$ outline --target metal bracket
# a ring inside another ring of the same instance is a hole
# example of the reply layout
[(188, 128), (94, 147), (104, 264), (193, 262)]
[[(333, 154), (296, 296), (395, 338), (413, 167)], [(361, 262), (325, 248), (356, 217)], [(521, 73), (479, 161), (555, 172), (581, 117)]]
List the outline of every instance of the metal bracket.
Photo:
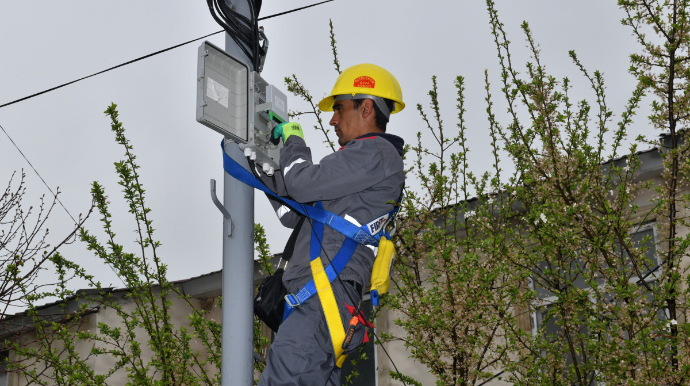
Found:
[[(397, 213), (400, 211), (396, 212), (390, 223), (393, 227), (392, 228), (389, 232), (389, 234), (391, 238), (396, 234), (397, 230)], [(387, 225), (384, 225), (384, 230), (385, 228), (385, 227), (389, 225), (390, 224), (385, 224)]]
[(272, 110), (273, 108), (273, 103), (271, 102), (266, 102), (266, 103), (255, 105), (255, 111), (265, 111)]
[(211, 178), (210, 183), (210, 190), (212, 201), (221, 212), (226, 221), (225, 220), (227, 235), (228, 237), (232, 236), (233, 223), (232, 222), (231, 216), (227, 210), (223, 205), (218, 199), (216, 195), (216, 180)]

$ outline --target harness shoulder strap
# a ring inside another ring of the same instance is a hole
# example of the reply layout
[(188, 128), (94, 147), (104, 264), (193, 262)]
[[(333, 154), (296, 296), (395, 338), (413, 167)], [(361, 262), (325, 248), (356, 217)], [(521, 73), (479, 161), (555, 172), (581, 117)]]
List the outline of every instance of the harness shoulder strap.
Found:
[[(258, 179), (240, 165), (228, 155), (223, 149), (223, 167), (226, 172), (238, 180), (273, 197), (282, 202), (297, 212), (319, 223), (327, 225), (349, 238), (354, 240), (358, 243), (366, 245), (377, 245), (380, 238), (379, 234), (372, 235), (369, 231), (366, 226), (358, 227), (339, 216), (320, 207), (305, 205), (283, 197), (278, 195), (267, 187)], [(220, 146), (223, 148), (223, 141)]]
[[(395, 215), (397, 207), (388, 213), (363, 226), (359, 227), (339, 216), (324, 209), (322, 203), (318, 202), (313, 206), (304, 205), (278, 195), (267, 187), (258, 179), (227, 155), (221, 142), (224, 170), (238, 180), (254, 188), (262, 191), (282, 202), (297, 212), (313, 220), (310, 247), (310, 263), (313, 278), (296, 295), (290, 294), (285, 296), (287, 306), (284, 310), (283, 322), (293, 312), (294, 308), (299, 306), (313, 295), (318, 294), (327, 323), (336, 358), (336, 366), (341, 367), (346, 357), (343, 353), (342, 343), (345, 339), (345, 332), (331, 284), (351, 259), (358, 244), (369, 245), (378, 245), (383, 236), (388, 237), (387, 233), (383, 228), (387, 221)], [(347, 237), (336, 255), (327, 267), (323, 268), (323, 263), (320, 256), (324, 225), (328, 226)]]
[[(320, 301), (327, 324), (333, 347), (336, 360), (336, 366), (341, 367), (344, 361), (346, 356), (341, 354), (344, 352), (341, 346), (345, 338), (345, 333), (342, 320), (332, 288), (329, 276), (324, 267), (320, 257), (321, 251), (321, 242), (324, 228), (323, 224), (317, 223), (312, 226), (312, 234), (310, 246), (310, 263), (313, 280), (309, 282), (313, 284)], [(316, 206), (323, 206), (319, 201)]]

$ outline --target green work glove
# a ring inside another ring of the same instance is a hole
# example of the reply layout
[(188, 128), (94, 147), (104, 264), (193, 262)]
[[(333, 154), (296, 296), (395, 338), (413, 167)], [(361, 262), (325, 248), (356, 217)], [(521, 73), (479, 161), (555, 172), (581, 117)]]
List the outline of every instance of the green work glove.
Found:
[(296, 135), (304, 140), (303, 132), (300, 124), (293, 122), (287, 122), (277, 125), (272, 131), (272, 142), (277, 145), (281, 136), (283, 139), (284, 144), (291, 135)]

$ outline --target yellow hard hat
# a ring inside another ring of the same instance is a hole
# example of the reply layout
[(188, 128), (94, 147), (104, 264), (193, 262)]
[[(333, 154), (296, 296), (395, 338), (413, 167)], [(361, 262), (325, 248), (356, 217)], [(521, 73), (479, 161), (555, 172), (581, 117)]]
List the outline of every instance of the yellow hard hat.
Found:
[[(389, 113), (396, 113), (403, 110), (405, 105), (402, 99), (402, 92), (399, 84), (395, 77), (388, 71), (376, 65), (364, 63), (352, 66), (344, 70), (337, 79), (332, 91), (330, 95), (319, 102), (318, 106), (321, 111), (332, 111), (335, 100), (350, 99), (372, 99), (387, 117)], [(380, 98), (390, 99), (396, 103), (393, 111), (388, 112), (388, 109)]]

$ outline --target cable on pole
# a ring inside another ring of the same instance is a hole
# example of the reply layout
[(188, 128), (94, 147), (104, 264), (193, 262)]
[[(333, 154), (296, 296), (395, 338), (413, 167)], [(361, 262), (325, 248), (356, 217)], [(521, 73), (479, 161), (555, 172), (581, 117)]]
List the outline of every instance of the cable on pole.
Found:
[(254, 42), (258, 39), (258, 28), (255, 29), (256, 19), (253, 6), (253, 0), (248, 0), (251, 14), (250, 19), (234, 10), (234, 6), (230, 7), (225, 0), (207, 0), (207, 4), (210, 12), (215, 21), (224, 29), (251, 62), (255, 69), (257, 68), (258, 51)]

